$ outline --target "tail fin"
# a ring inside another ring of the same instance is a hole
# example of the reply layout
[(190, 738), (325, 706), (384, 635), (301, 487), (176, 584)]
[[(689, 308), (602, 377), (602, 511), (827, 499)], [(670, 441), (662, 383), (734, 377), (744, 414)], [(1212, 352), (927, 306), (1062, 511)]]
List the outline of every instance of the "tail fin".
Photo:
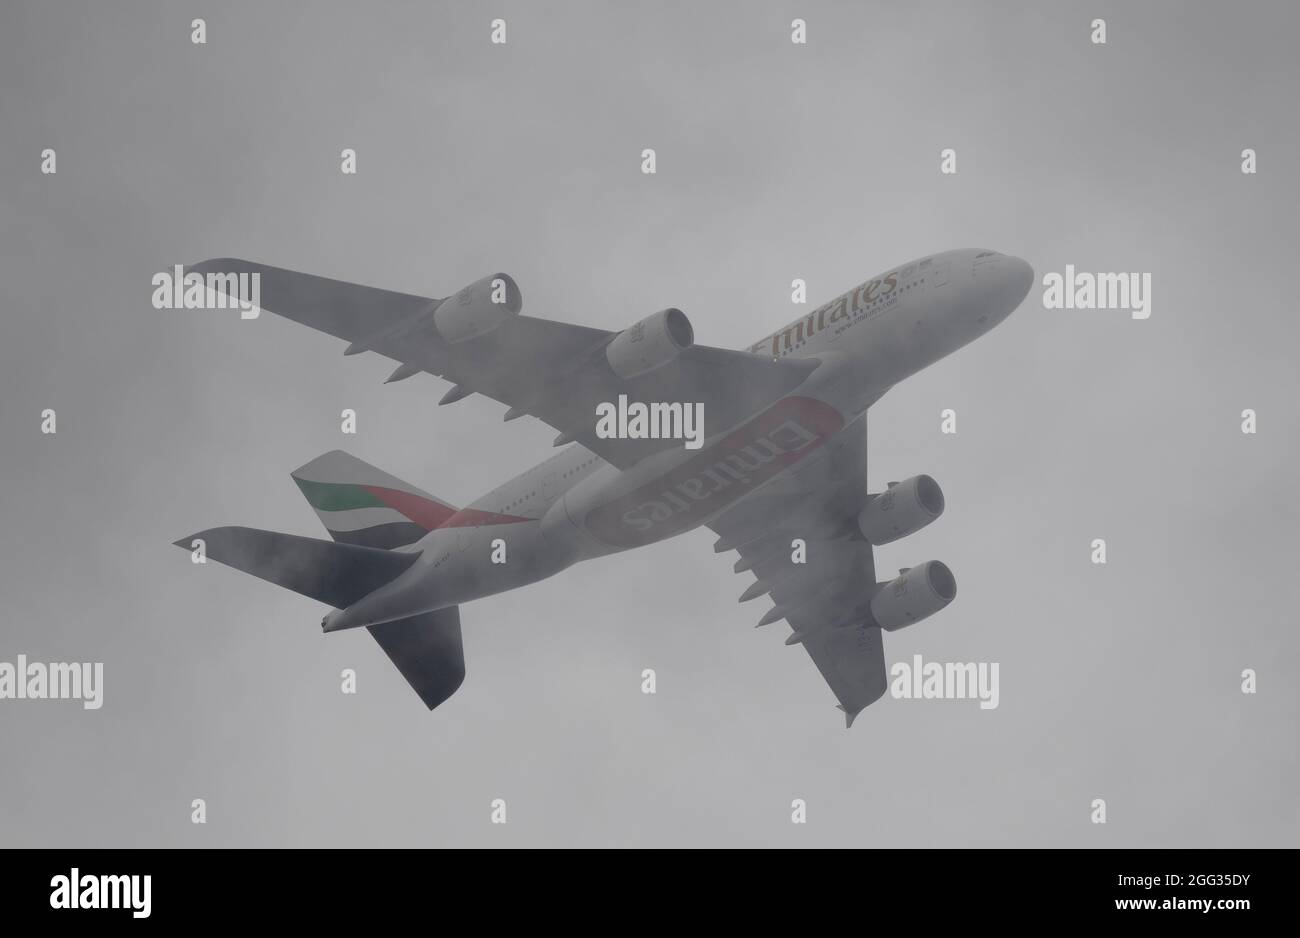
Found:
[(290, 474), (334, 540), (346, 544), (390, 549), (411, 544), (449, 519), (457, 511), (454, 507), (339, 449), (318, 457)]

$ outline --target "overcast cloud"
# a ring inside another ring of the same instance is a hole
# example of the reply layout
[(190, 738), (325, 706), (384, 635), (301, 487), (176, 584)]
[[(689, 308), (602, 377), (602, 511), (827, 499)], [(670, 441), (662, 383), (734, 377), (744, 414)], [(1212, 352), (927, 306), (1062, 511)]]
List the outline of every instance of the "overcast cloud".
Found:
[[(1295, 846), (1298, 840), (1297, 533), (1296, 225), (1297, 8), (1285, 3), (502, 3), (4, 3), (0, 12), (0, 660), (104, 661), (104, 703), (0, 701), (2, 845), (845, 845)], [(870, 486), (926, 471), (941, 481), (949, 508), (938, 524), (877, 552), (879, 574), (936, 557), (956, 572), (959, 598), (931, 621), (885, 637), (886, 659), (1000, 662), (1001, 706), (985, 712), (973, 701), (880, 700), (849, 731), (807, 654), (767, 628), (708, 531), (572, 568), (549, 581), (463, 607), (468, 678), (453, 699), (430, 714), (365, 633), (320, 634), (321, 605), (216, 564), (194, 566), (172, 541), (215, 524), (241, 524), (323, 537), (288, 471), (337, 447), (460, 505), (549, 455), (554, 430), (478, 396), (438, 409), (446, 383), (427, 375), (384, 387), (392, 363), (278, 318), (152, 309), (150, 275), (173, 264), (228, 255), (438, 297), (496, 270), (513, 274), (529, 314), (617, 330), (666, 305), (687, 310), (702, 344), (742, 348), (793, 318), (789, 281), (802, 276), (815, 305), (904, 260), (955, 247), (986, 247), (1027, 258), (1036, 270), (1145, 271), (1153, 275), (1152, 315), (1042, 309), (1040, 287), (994, 332), (895, 388), (870, 412)], [(941, 148), (957, 149), (958, 175), (939, 175)], [(508, 800), (509, 824), (489, 824), (491, 799)], [(492, 17), (508, 20), (507, 45), (487, 41)], [(1089, 43), (1089, 21), (1107, 18), (1108, 44)], [(359, 434), (339, 434), (342, 408), (358, 411)], [(188, 41), (194, 15), (207, 17), (207, 45)], [(359, 694), (339, 693), (339, 672), (357, 669)], [(808, 45), (788, 41), (794, 16), (808, 20)], [(342, 148), (357, 149), (358, 175), (339, 173)], [(808, 825), (790, 824), (791, 799), (808, 801)], [(1258, 150), (1259, 174), (1238, 171), (1244, 147)], [(958, 411), (958, 434), (938, 433), (943, 408)], [(1259, 694), (1240, 693), (1242, 669), (1258, 670)], [(1107, 800), (1109, 823), (1090, 824), (1091, 799)], [(1107, 539), (1108, 565), (1088, 562), (1095, 537)], [(208, 824), (190, 824), (192, 799), (207, 799)], [(58, 410), (58, 434), (39, 433), (45, 407)], [(1259, 433), (1240, 433), (1242, 409), (1258, 411)], [(639, 173), (644, 147), (657, 150), (657, 175)], [(645, 667), (657, 669), (658, 694), (639, 693)], [(45, 147), (57, 150), (57, 175), (39, 173)]]

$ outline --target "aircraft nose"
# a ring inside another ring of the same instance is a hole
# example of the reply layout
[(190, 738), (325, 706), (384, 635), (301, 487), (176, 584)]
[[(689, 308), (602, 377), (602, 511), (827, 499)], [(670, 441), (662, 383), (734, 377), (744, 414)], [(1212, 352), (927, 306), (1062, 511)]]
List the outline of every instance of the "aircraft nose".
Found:
[(1032, 286), (1035, 274), (1029, 264), (1017, 257), (1000, 255), (976, 268), (977, 297), (976, 303), (979, 310), (979, 323), (999, 322), (1012, 312), (1022, 303)]
[(1003, 264), (1002, 276), (1005, 290), (1006, 312), (1011, 312), (1023, 302), (1034, 282), (1034, 272), (1031, 266), (1025, 261), (1016, 257), (1007, 257)]
[(1030, 265), (1020, 258), (988, 252), (976, 256), (972, 270), (974, 280), (970, 296), (971, 307), (975, 312), (973, 322), (980, 331), (984, 331), (1004, 320), (1023, 302), (1034, 282), (1034, 272)]

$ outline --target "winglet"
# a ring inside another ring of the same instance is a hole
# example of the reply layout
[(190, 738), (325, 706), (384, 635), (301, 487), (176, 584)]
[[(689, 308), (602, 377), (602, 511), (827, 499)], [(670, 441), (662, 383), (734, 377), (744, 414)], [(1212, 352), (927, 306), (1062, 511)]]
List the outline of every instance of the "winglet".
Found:
[(846, 719), (846, 729), (851, 728), (856, 717), (864, 708), (851, 712), (847, 711), (842, 705), (837, 705), (837, 709), (838, 709), (845, 713)]

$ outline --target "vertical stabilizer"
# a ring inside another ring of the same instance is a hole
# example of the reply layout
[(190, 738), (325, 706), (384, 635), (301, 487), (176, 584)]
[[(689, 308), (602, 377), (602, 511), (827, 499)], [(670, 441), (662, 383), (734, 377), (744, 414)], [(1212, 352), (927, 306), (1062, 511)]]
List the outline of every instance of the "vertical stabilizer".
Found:
[(318, 457), (290, 474), (334, 540), (349, 544), (390, 549), (411, 544), (442, 524), (456, 511), (455, 507), (341, 450), (335, 450)]

